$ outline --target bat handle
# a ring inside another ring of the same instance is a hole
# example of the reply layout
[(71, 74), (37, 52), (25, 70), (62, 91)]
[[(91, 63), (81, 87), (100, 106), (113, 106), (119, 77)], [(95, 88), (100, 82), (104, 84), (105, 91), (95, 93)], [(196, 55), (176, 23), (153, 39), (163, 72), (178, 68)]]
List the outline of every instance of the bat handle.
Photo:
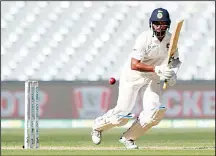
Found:
[(163, 89), (166, 89), (167, 87), (168, 81), (166, 79), (164, 82)]

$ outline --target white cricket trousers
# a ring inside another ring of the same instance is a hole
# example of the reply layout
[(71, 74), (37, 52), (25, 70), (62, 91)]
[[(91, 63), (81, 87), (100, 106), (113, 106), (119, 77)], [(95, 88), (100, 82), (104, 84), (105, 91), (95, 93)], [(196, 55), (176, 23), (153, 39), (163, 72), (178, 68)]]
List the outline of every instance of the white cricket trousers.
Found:
[(157, 108), (161, 106), (160, 97), (161, 93), (160, 84), (160, 79), (157, 78), (153, 76), (150, 78), (138, 77), (135, 78), (121, 77), (119, 83), (119, 90), (117, 104), (114, 109), (114, 113), (117, 114), (122, 114), (126, 115), (131, 112), (133, 108), (135, 105), (136, 99), (139, 93), (139, 91), (142, 97), (143, 107), (143, 114), (149, 114), (153, 108)]

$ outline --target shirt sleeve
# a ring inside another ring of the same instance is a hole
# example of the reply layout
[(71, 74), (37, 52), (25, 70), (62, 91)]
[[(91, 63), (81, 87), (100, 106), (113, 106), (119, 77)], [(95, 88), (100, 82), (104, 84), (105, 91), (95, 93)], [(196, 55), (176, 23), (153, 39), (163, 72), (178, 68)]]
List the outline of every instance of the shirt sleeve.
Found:
[(145, 47), (146, 43), (144, 34), (141, 34), (136, 40), (135, 44), (132, 51), (131, 57), (136, 59), (139, 60), (140, 60), (144, 57), (145, 53)]

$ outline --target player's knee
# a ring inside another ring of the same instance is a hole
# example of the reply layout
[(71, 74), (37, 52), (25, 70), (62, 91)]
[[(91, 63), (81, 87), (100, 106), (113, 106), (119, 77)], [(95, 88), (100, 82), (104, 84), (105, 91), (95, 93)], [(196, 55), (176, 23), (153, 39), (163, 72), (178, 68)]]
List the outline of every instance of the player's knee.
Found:
[(167, 109), (168, 108), (163, 107), (159, 107), (159, 108), (154, 109), (148, 114), (150, 115), (147, 115), (142, 111), (139, 116), (140, 122), (141, 125), (143, 126), (148, 125), (150, 126), (154, 126), (158, 125), (163, 118)]

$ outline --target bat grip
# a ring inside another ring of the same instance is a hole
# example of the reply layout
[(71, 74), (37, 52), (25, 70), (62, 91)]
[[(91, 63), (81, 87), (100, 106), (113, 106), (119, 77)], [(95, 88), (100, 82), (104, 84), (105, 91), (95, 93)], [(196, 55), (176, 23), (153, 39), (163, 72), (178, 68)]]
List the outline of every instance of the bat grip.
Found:
[(165, 79), (163, 87), (163, 89), (166, 89), (167, 87), (168, 81)]

